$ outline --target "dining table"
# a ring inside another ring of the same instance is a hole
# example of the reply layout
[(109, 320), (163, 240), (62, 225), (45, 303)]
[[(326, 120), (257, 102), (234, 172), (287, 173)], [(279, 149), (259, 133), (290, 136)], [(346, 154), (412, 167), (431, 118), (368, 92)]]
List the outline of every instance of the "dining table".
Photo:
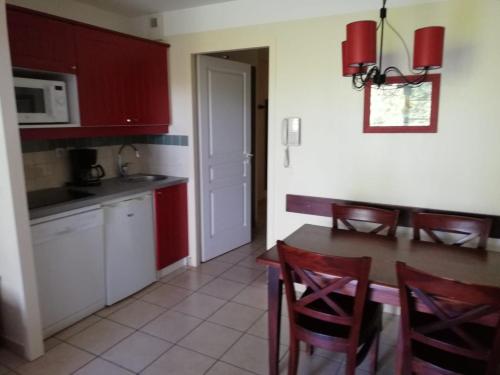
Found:
[[(416, 240), (403, 236), (392, 237), (308, 224), (305, 224), (283, 240), (289, 245), (304, 250), (332, 256), (355, 257), (367, 256), (371, 258), (370, 283), (368, 298), (376, 302), (399, 307), (399, 295), (396, 271), (396, 261), (401, 261), (412, 267), (437, 276), (461, 281), (467, 283), (500, 287), (500, 252), (461, 247)], [(281, 316), (283, 283), (281, 276), (279, 258), (276, 245), (257, 258), (257, 263), (267, 266), (268, 280), (269, 375), (275, 375), (279, 373), (280, 325)], [(347, 286), (343, 292), (347, 294), (354, 294), (355, 286)]]

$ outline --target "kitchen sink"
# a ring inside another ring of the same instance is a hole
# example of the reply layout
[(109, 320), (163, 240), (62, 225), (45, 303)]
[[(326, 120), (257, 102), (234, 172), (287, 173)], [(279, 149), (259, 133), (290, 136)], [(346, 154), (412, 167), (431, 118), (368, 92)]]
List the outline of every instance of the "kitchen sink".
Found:
[(133, 174), (135, 175), (124, 176), (123, 179), (126, 182), (131, 182), (129, 183), (138, 182), (151, 182), (164, 180), (168, 178), (168, 176), (163, 175), (143, 174)]

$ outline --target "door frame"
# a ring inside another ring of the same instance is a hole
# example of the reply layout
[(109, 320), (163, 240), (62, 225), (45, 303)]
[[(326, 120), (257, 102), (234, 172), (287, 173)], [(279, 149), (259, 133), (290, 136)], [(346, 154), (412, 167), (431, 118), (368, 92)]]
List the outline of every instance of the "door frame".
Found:
[[(196, 227), (195, 234), (198, 246), (196, 250), (197, 258), (193, 265), (197, 266), (201, 264), (202, 254), (202, 232), (203, 218), (201, 214), (201, 199), (202, 195), (200, 162), (201, 154), (200, 120), (198, 114), (199, 109), (198, 92), (197, 67), (197, 56), (234, 51), (260, 49), (266, 48), (268, 52), (268, 69), (267, 90), (268, 94), (266, 116), (267, 114), (266, 155), (266, 168), (267, 180), (266, 189), (267, 193), (266, 204), (266, 250), (268, 247), (270, 229), (274, 227), (273, 223), (270, 221), (271, 213), (271, 207), (269, 197), (270, 186), (275, 185), (271, 181), (272, 169), (270, 145), (272, 136), (270, 123), (270, 105), (275, 102), (271, 98), (272, 93), (271, 86), (271, 65), (272, 47), (268, 45), (242, 48), (231, 48), (191, 53), (191, 67), (193, 111), (193, 146), (195, 187), (195, 219)], [(252, 81), (252, 111), (251, 116), (252, 130), (252, 138), (254, 135), (254, 115), (255, 117), (254, 104), (255, 95)], [(254, 190), (255, 173), (254, 175), (254, 163), (252, 163), (251, 186)], [(251, 225), (253, 230), (254, 226), (253, 217), (253, 189), (252, 191), (252, 206)], [(252, 80), (253, 82), (254, 70), (252, 65)]]

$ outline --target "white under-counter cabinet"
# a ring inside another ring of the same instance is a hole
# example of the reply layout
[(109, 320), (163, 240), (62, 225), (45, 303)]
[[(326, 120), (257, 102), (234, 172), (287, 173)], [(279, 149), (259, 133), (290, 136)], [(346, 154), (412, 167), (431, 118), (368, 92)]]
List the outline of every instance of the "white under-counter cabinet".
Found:
[(32, 220), (31, 225), (38, 290), (44, 336), (47, 337), (89, 315), (105, 306), (104, 236), (103, 227), (103, 211), (98, 205), (38, 219)]
[(154, 229), (154, 217), (152, 193), (148, 192), (123, 198), (103, 204), (104, 214), (106, 289), (106, 304), (111, 305), (139, 291), (157, 280)]

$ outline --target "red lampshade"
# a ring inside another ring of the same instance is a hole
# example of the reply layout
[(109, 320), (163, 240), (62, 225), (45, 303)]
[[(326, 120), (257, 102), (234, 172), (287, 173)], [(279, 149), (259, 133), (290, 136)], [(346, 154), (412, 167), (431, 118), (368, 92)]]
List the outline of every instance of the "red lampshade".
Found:
[(347, 63), (351, 66), (368, 65), (376, 63), (376, 30), (377, 26), (375, 21), (356, 21), (358, 22), (353, 22), (347, 25), (347, 41), (349, 48), (347, 48)]
[(413, 69), (422, 69), (426, 68), (431, 69), (437, 69), (442, 66), (443, 56), (444, 35), (445, 27), (435, 26), (431, 27), (427, 27), (416, 30), (414, 40), (414, 50)]
[[(353, 67), (349, 66), (347, 62), (348, 48), (348, 46), (347, 41), (343, 41), (342, 44), (342, 68), (343, 76), (345, 77), (349, 77), (360, 72), (359, 70), (359, 66)], [(366, 73), (368, 67), (364, 66), (363, 66), (361, 70), (362, 73)]]

